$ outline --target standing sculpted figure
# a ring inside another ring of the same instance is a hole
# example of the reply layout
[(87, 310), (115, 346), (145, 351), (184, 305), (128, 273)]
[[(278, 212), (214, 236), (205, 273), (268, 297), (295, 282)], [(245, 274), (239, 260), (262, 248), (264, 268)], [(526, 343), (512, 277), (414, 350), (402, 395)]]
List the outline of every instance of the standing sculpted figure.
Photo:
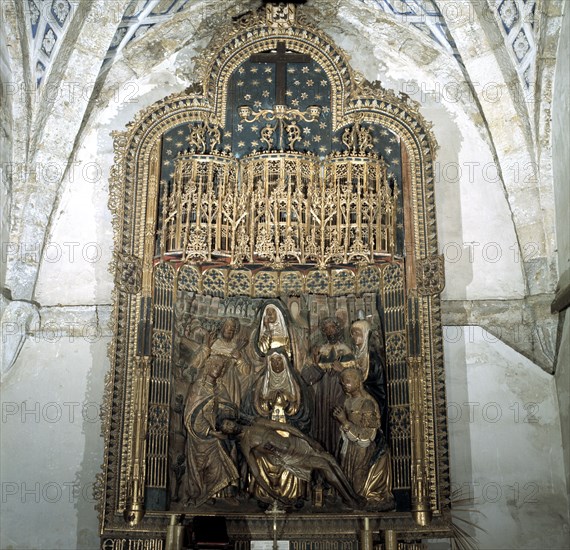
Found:
[(352, 348), (355, 358), (356, 366), (361, 372), (365, 390), (372, 395), (379, 407), (382, 420), (382, 425), (384, 429), (386, 428), (387, 402), (386, 397), (385, 374), (383, 351), (380, 347), (379, 338), (373, 338), (379, 333), (373, 333), (370, 324), (367, 320), (359, 320), (352, 323), (350, 330), (352, 342)]
[(251, 372), (251, 366), (245, 354), (246, 339), (240, 337), (240, 330), (241, 326), (239, 320), (233, 317), (230, 317), (223, 320), (215, 338), (209, 345), (204, 347), (199, 353), (195, 362), (198, 366), (198, 371), (204, 364), (208, 357), (214, 355), (222, 356), (227, 359), (227, 368), (224, 370), (221, 381), (227, 390), (232, 402), (239, 407), (242, 397), (243, 392), (247, 389), (247, 382)]
[(377, 403), (363, 387), (360, 370), (351, 368), (341, 373), (340, 378), (346, 398), (343, 406), (337, 406), (332, 413), (339, 424), (340, 438), (340, 461), (341, 467), (357, 493), (366, 499), (368, 504), (378, 509), (387, 509), (393, 507), (392, 480), (390, 454), (380, 428), (380, 413)]
[(352, 323), (350, 330), (350, 334), (352, 339), (352, 347), (355, 359), (355, 365), (360, 371), (362, 375), (362, 379), (367, 380), (370, 366), (369, 347), (369, 338), (371, 330), (369, 322), (365, 320), (359, 320)]
[(283, 313), (276, 305), (268, 304), (263, 311), (259, 332), (258, 340), (257, 344), (260, 351), (264, 356), (272, 350), (280, 350), (285, 352), (290, 359), (291, 357), (291, 341), (288, 328)]
[(342, 341), (342, 327), (337, 319), (331, 317), (323, 320), (320, 327), (326, 342), (313, 350), (312, 364), (308, 365), (303, 369), (302, 376), (305, 382), (313, 387), (314, 393), (314, 412), (312, 422), (312, 434), (315, 439), (320, 442), (329, 453), (335, 454), (338, 441), (337, 427), (332, 415), (333, 409), (343, 403), (345, 397), (340, 382), (340, 373), (347, 368), (355, 366), (354, 355), (348, 345)]

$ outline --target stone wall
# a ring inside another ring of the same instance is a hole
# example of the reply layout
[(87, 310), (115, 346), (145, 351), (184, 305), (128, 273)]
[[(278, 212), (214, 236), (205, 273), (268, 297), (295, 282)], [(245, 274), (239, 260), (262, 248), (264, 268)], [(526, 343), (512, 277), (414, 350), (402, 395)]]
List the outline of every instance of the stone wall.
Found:
[(12, 96), (14, 92), (14, 85), (11, 75), (11, 59), (7, 44), (7, 38), (5, 28), (1, 24), (0, 29), (0, 201), (1, 205), (0, 218), (0, 240), (2, 244), (0, 272), (0, 288), (4, 289), (4, 285), (7, 254), (6, 246), (9, 241), (9, 227), (11, 204), (11, 173), (13, 120), (12, 113)]
[(560, 422), (555, 383), (552, 377), (479, 326), (460, 327), (447, 326), (444, 331), (452, 487), (457, 505), (453, 514), (455, 523), (476, 540), (479, 549), (562, 549), (568, 547), (569, 533), (561, 440), (558, 436)]
[[(556, 201), (556, 208), (558, 259), (560, 277), (558, 289), (570, 290), (570, 188), (567, 177), (570, 173), (570, 133), (570, 71), (561, 61), (557, 66), (554, 83), (552, 120), (553, 166), (554, 186)], [(556, 380), (562, 427), (562, 437), (566, 470), (566, 484), (570, 488), (570, 315), (567, 308), (561, 315), (562, 327), (556, 373)], [(570, 12), (566, 4), (557, 58), (561, 60), (570, 58)]]
[(43, 311), (44, 322), (32, 328), (9, 378), (2, 384), (2, 443), (0, 451), (2, 485), (0, 549), (98, 549), (98, 523), (93, 494), (93, 482), (102, 462), (103, 442), (100, 436), (100, 408), (104, 374), (108, 367), (106, 352), (110, 337), (103, 324), (99, 324), (96, 308), (68, 309), (64, 311)]

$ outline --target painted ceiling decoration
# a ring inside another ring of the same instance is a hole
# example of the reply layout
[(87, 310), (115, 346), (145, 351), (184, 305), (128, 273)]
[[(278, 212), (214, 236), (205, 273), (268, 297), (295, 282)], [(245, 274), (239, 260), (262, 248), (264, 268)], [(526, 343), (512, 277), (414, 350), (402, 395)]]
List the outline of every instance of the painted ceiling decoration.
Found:
[[(30, 48), (36, 83), (39, 89), (58, 52), (60, 45), (80, 0), (26, 0), (25, 8), (29, 19)], [(536, 54), (534, 19), (536, 0), (495, 0), (492, 8), (515, 67), (525, 90), (533, 90)], [(446, 9), (442, 11), (434, 0), (359, 0), (364, 4), (374, 7), (401, 22), (412, 26), (430, 38), (437, 46), (456, 59), (463, 66), (460, 54), (446, 24)], [(140, 38), (151, 28), (168, 20), (191, 5), (190, 0), (132, 0), (121, 19), (104, 60), (101, 71), (105, 72), (112, 64), (117, 54), (131, 42)]]
[[(458, 54), (452, 39), (450, 38), (444, 18), (433, 0), (359, 0), (366, 4), (371, 5), (396, 18), (413, 26), (425, 34), (448, 53), (454, 55)], [(154, 25), (168, 19), (174, 14), (183, 10), (190, 5), (189, 0), (134, 0), (125, 14), (117, 31), (105, 60), (105, 65), (111, 63), (115, 55), (131, 41), (141, 36)]]
[(141, 37), (152, 27), (169, 19), (175, 14), (181, 11), (191, 4), (190, 0), (133, 0), (127, 8), (113, 38), (103, 64), (103, 71), (111, 65), (115, 57), (128, 43)]
[(363, 3), (375, 6), (385, 13), (394, 17), (401, 22), (409, 24), (422, 32), (435, 42), (448, 53), (454, 55), (458, 54), (457, 49), (450, 35), (444, 18), (441, 12), (433, 0), (361, 0)]
[(533, 88), (536, 56), (535, 27), (535, 18), (536, 0), (495, 0), (496, 8), (496, 13), (500, 21), (500, 27), (504, 35), (509, 51), (522, 82), (527, 90)]
[(57, 55), (63, 38), (69, 26), (80, 0), (27, 0), (24, 6), (29, 18), (29, 28), (30, 54), (32, 58), (32, 69), (35, 73), (35, 81), (39, 88), (46, 74)]

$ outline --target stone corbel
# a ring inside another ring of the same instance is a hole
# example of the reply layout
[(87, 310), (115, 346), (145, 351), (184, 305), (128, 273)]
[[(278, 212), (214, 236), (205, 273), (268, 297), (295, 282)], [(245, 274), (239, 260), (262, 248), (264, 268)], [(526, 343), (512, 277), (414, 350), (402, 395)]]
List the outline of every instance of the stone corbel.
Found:
[(35, 326), (39, 326), (40, 317), (38, 307), (31, 302), (25, 301), (10, 301), (3, 299), (1, 318), (2, 336), (2, 361), (0, 367), (0, 379), (4, 379), (14, 365), (24, 344), (31, 327)]
[(570, 306), (570, 270), (566, 270), (561, 276), (558, 283), (556, 291), (555, 297), (551, 305), (551, 311), (553, 314), (562, 312)]

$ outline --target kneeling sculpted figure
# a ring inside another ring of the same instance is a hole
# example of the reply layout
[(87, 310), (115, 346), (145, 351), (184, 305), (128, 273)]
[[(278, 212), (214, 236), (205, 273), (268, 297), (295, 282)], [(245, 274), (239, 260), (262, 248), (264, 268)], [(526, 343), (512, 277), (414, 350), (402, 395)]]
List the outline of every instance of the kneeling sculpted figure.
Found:
[(229, 414), (235, 409), (226, 389), (220, 382), (227, 364), (227, 357), (213, 355), (208, 358), (200, 376), (190, 389), (186, 402), (184, 421), (187, 432), (187, 459), (188, 487), (186, 505), (199, 506), (227, 487), (236, 484), (239, 477), (236, 465), (222, 443), (225, 436), (216, 430), (216, 417), (223, 412)]
[(381, 420), (378, 404), (363, 387), (362, 375), (359, 369), (350, 368), (343, 371), (340, 375), (341, 384), (346, 395), (344, 406), (333, 409), (333, 416), (339, 422), (340, 440), (340, 463), (343, 470), (357, 494), (366, 499), (368, 506), (380, 510), (385, 510), (393, 507), (391, 460), (388, 448), (380, 428)]

